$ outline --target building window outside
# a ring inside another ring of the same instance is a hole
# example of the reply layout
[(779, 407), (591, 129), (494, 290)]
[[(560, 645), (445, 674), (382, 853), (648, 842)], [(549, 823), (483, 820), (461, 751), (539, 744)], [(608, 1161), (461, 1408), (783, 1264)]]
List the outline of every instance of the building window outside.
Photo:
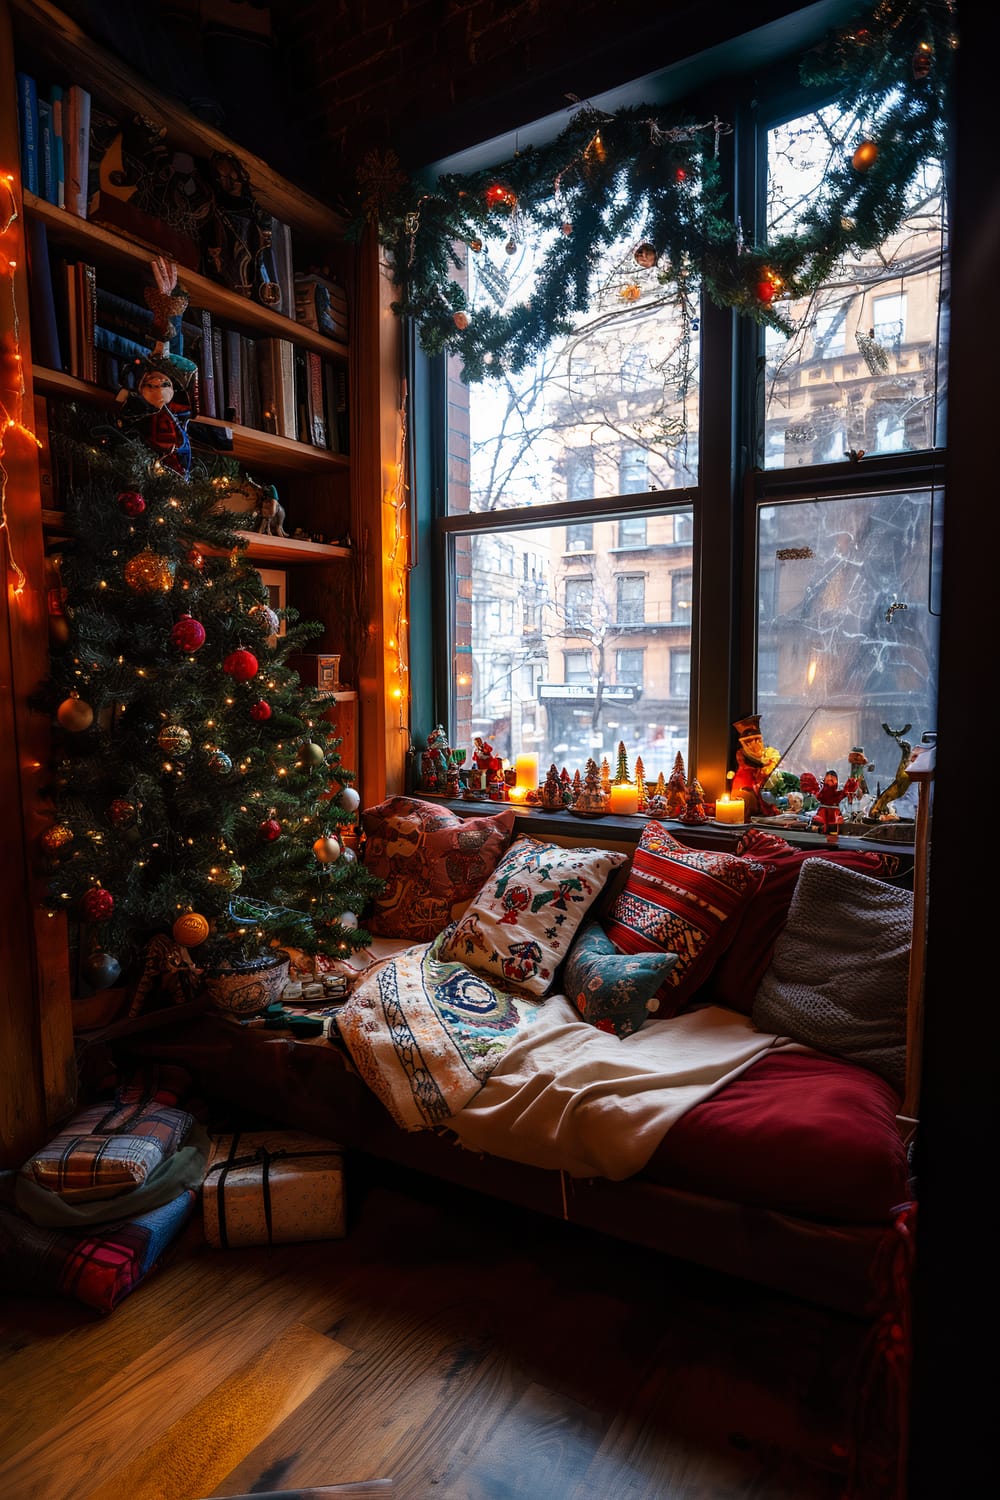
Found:
[(593, 525), (588, 523), (577, 523), (566, 527), (566, 552), (589, 552), (593, 550)]
[(670, 698), (686, 702), (689, 696), (691, 655), (689, 650), (674, 649), (670, 651), (669, 686)]
[(621, 494), (638, 493), (648, 490), (648, 464), (645, 449), (627, 449), (622, 457), (620, 475), (620, 490)]
[(618, 547), (623, 548), (644, 548), (647, 543), (647, 523), (645, 517), (629, 517), (618, 522)]
[(564, 659), (564, 682), (568, 685), (592, 685), (593, 678), (592, 661), (590, 652), (584, 651), (565, 651), (563, 655)]
[(643, 686), (643, 679), (644, 651), (640, 649), (618, 649), (616, 653), (616, 684), (624, 686)]
[(564, 598), (566, 623), (569, 628), (589, 626), (592, 618), (594, 601), (594, 587), (592, 578), (570, 578), (566, 580)]
[(645, 622), (645, 578), (641, 575), (624, 575), (617, 578), (617, 623), (621, 625), (639, 625)]
[(671, 622), (675, 624), (690, 624), (693, 598), (693, 575), (690, 571), (674, 572), (671, 578)]

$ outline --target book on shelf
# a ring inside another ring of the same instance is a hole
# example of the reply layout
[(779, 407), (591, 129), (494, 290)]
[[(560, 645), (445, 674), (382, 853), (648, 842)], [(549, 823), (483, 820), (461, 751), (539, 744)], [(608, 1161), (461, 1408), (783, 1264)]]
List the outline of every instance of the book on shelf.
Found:
[(44, 221), (32, 215), (27, 217), (25, 229), (31, 326), (32, 356), (34, 363), (52, 370), (62, 370), (62, 355), (47, 232)]
[(239, 424), (243, 424), (243, 411), (241, 395), (241, 337), (238, 331), (230, 328), (224, 328), (222, 332), (224, 376), (224, 415), (226, 420)]
[(38, 196), (40, 178), (38, 92), (36, 79), (26, 72), (18, 71), (16, 75), (17, 107), (21, 167), (24, 189)]
[(290, 226), (272, 215), (271, 222), (272, 246), (272, 258), (277, 284), (281, 293), (281, 299), (278, 310), (289, 319), (295, 320), (295, 293), (291, 235)]
[(323, 407), (327, 433), (327, 445), (334, 454), (340, 452), (337, 413), (338, 398), (337, 393), (336, 368), (330, 360), (324, 360), (322, 374), (323, 388)]
[(343, 287), (328, 277), (318, 272), (296, 273), (294, 278), (295, 296), (295, 317), (298, 322), (341, 342), (347, 342), (349, 331), (347, 300)]
[(79, 84), (69, 84), (64, 95), (65, 185), (65, 207), (79, 217), (86, 218), (88, 214), (90, 155), (91, 94)]
[(213, 351), (213, 322), (211, 314), (207, 309), (201, 309), (198, 314), (201, 328), (201, 336), (199, 364), (203, 411), (204, 416), (215, 418), (219, 416), (216, 393)]
[(242, 424), (251, 428), (260, 429), (262, 425), (260, 401), (257, 349), (256, 341), (248, 336), (240, 335), (240, 368)]
[(80, 342), (78, 357), (80, 378), (89, 382), (96, 382), (97, 370), (95, 351), (96, 303), (96, 270), (93, 265), (81, 261), (76, 263), (76, 289), (78, 301), (78, 334)]
[(211, 338), (211, 360), (216, 410), (216, 419), (229, 420), (226, 413), (224, 344), (222, 327), (213, 322)]
[(262, 407), (271, 408), (272, 421), (265, 423), (265, 429), (292, 440), (297, 437), (297, 413), (295, 391), (294, 346), (290, 340), (265, 336), (258, 341), (258, 362)]
[(65, 113), (63, 85), (53, 84), (49, 91), (52, 124), (56, 196), (53, 201), (59, 207), (65, 207), (65, 142), (64, 121)]
[(310, 440), (314, 446), (328, 447), (327, 429), (324, 409), (322, 359), (318, 352), (310, 350), (307, 355), (309, 391)]
[(79, 378), (80, 374), (79, 343), (79, 321), (75, 263), (63, 261), (61, 267), (62, 294), (66, 313), (66, 337), (64, 347), (64, 368), (71, 376)]
[(295, 437), (300, 442), (311, 445), (311, 433), (310, 386), (306, 351), (298, 346), (294, 346), (294, 383), (296, 418)]
[(38, 103), (39, 170), (39, 188), (40, 196), (53, 205), (57, 204), (57, 195), (55, 145), (52, 117), (52, 106), (50, 100), (39, 96)]

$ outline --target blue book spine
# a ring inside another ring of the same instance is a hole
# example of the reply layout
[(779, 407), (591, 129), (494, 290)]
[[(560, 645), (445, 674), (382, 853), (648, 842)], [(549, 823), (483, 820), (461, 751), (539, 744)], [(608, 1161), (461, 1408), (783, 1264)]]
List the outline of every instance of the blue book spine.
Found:
[(64, 129), (64, 91), (62, 85), (51, 85), (50, 95), (54, 156), (55, 185), (56, 195), (54, 201), (58, 207), (65, 207), (65, 152)]
[(46, 201), (53, 204), (57, 204), (55, 166), (55, 155), (51, 105), (50, 101), (39, 97), (38, 104), (40, 162), (40, 194)]
[(39, 190), (39, 127), (37, 86), (35, 78), (19, 70), (17, 74), (17, 96), (23, 182), (24, 189), (38, 196)]

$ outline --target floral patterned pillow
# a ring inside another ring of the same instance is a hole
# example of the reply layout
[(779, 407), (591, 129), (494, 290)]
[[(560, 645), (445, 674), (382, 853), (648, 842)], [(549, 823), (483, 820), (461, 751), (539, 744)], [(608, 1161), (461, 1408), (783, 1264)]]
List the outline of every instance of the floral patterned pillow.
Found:
[(661, 1006), (658, 1017), (664, 1019), (679, 1013), (708, 975), (737, 932), (739, 917), (764, 880), (764, 866), (751, 859), (683, 845), (654, 819), (646, 824), (637, 846), (626, 886), (604, 919), (604, 930), (621, 953), (674, 952), (679, 959), (666, 975), (659, 991)]
[(566, 957), (578, 928), (611, 872), (628, 859), (627, 854), (592, 848), (568, 848), (523, 836), (516, 839), (457, 924), (441, 953), (442, 958), (462, 961), (469, 968), (499, 980), (503, 984), (537, 996), (545, 994), (552, 988), (557, 968)]
[(386, 882), (365, 920), (365, 927), (374, 935), (424, 942), (432, 941), (454, 920), (462, 914), (511, 842), (516, 814), (511, 807), (489, 816), (464, 818), (444, 806), (408, 796), (395, 796), (362, 812), (362, 825), (366, 834), (365, 867)]
[(598, 922), (588, 922), (579, 932), (568, 957), (561, 987), (581, 1016), (597, 1028), (622, 1038), (632, 1034), (659, 1008), (658, 989), (664, 978), (679, 960), (675, 953), (649, 952), (631, 955), (619, 953)]

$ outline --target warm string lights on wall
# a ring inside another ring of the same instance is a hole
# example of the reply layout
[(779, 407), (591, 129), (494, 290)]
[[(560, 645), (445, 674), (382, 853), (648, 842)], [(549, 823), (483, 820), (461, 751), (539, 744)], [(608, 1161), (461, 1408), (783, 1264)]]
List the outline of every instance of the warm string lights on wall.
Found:
[(387, 694), (390, 702), (395, 703), (398, 713), (398, 727), (401, 733), (409, 734), (408, 691), (408, 622), (407, 613), (408, 577), (411, 565), (410, 558), (408, 516), (409, 490), (406, 473), (407, 404), (407, 382), (402, 382), (398, 421), (399, 426), (397, 460), (392, 467), (391, 483), (384, 492), (383, 501), (392, 515), (385, 550), (385, 565), (392, 610), (392, 629), (387, 638)]
[(10, 324), (8, 329), (5, 320), (0, 320), (0, 525), (10, 565), (15, 577), (13, 592), (16, 598), (23, 592), (27, 579), (13, 553), (6, 507), (7, 473), (4, 461), (8, 436), (22, 435), (40, 448), (38, 437), (22, 421), (25, 390), (14, 281), (17, 263), (19, 215), (14, 190), (14, 176), (10, 173), (0, 173), (0, 214), (4, 215), (0, 229), (0, 276), (4, 280), (9, 298)]

